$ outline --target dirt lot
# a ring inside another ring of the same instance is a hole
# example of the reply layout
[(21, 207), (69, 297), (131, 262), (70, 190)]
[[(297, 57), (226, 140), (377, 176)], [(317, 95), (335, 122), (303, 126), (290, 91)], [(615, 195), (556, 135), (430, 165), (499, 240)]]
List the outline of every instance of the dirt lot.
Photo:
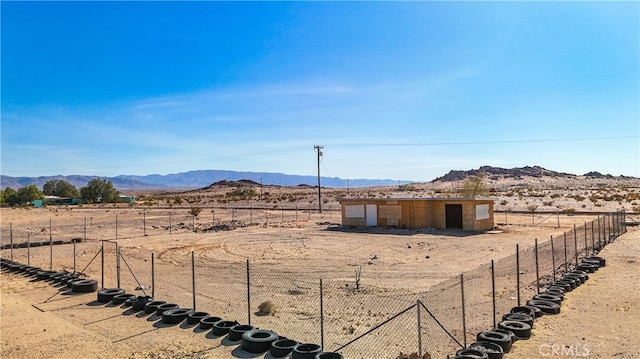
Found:
[[(372, 231), (338, 231), (330, 224), (340, 222), (337, 213), (325, 213), (323, 217), (308, 212), (246, 211), (215, 210), (210, 221), (201, 215), (195, 224), (201, 231), (193, 233), (192, 219), (174, 208), (172, 218), (166, 209), (124, 207), (104, 209), (2, 209), (2, 245), (7, 243), (9, 222), (14, 242), (47, 242), (51, 231), (53, 239), (87, 238), (75, 250), (78, 271), (85, 266), (89, 277), (101, 280), (99, 251), (102, 239), (117, 241), (127, 266), (145, 288), (150, 286), (150, 253), (154, 253), (156, 297), (186, 306), (191, 306), (191, 252), (197, 264), (198, 308), (224, 314), (225, 318), (246, 319), (246, 309), (232, 307), (244, 299), (243, 284), (246, 259), (251, 261), (253, 283), (258, 288), (252, 311), (264, 299), (271, 299), (280, 305), (277, 315), (255, 319), (281, 334), (281, 323), (306, 322), (291, 337), (318, 339), (314, 332), (318, 324), (315, 301), (317, 279), (326, 279), (326, 301), (334, 312), (327, 326), (340, 332), (327, 339), (330, 344), (343, 343), (366, 330), (411, 302), (402, 301), (395, 307), (352, 319), (355, 313), (331, 303), (364, 300), (343, 286), (355, 286), (354, 271), (362, 266), (361, 286), (379, 298), (401, 298), (405, 295), (427, 291), (436, 284), (494, 260), (513, 255), (516, 243), (524, 248), (531, 247), (535, 238), (543, 240), (591, 220), (596, 216), (561, 216), (549, 218), (541, 213), (533, 222), (543, 223), (532, 228), (532, 215), (509, 215), (496, 233), (469, 234), (455, 231), (414, 231), (387, 229)], [(2, 273), (1, 343), (3, 357), (20, 358), (122, 357), (147, 358), (204, 357), (210, 358), (253, 357), (223, 338), (214, 338), (191, 327), (173, 328), (159, 322), (157, 317), (132, 314), (125, 309), (96, 303), (95, 293), (84, 295), (69, 295), (46, 283), (30, 281), (20, 275)], [(587, 344), (592, 358), (638, 358), (638, 287), (640, 231), (632, 230), (601, 252), (608, 259), (608, 266), (597, 272), (588, 283), (571, 293), (559, 316), (537, 322), (533, 340), (516, 344), (513, 357), (544, 357), (538, 350), (544, 344)], [(58, 246), (30, 248), (30, 264), (48, 268), (51, 254), (54, 269), (74, 269), (73, 251), (70, 243)], [(115, 266), (107, 265), (105, 271), (105, 287), (115, 287)], [(132, 293), (138, 284), (131, 275), (123, 275), (121, 287)], [(27, 251), (14, 249), (14, 260), (27, 263)], [(220, 226), (231, 218), (238, 228), (223, 231)], [(107, 245), (105, 253), (109, 262), (115, 259), (114, 248)], [(389, 348), (381, 357), (395, 357), (399, 348)], [(279, 288), (290, 294), (295, 290), (301, 296), (281, 295)], [(9, 258), (9, 250), (3, 250), (2, 257)]]

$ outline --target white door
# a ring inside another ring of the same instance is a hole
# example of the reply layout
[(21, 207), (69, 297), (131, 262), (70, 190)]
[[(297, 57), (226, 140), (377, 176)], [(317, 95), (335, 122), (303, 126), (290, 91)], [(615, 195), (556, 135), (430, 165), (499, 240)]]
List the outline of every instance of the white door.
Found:
[(375, 204), (366, 204), (366, 225), (369, 226), (377, 226), (377, 205)]

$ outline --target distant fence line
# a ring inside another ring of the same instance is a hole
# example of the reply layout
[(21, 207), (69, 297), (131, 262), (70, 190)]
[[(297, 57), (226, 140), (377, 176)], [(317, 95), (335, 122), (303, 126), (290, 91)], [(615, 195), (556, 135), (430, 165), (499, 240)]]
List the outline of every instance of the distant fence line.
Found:
[[(151, 295), (158, 299), (209, 312), (214, 315), (271, 330), (295, 340), (321, 344), (325, 350), (341, 352), (347, 358), (379, 357), (397, 359), (400, 353), (430, 354), (433, 359), (444, 358), (473, 341), (476, 333), (495, 327), (499, 317), (514, 306), (522, 304), (547, 285), (579, 263), (580, 259), (595, 254), (626, 231), (624, 211), (599, 215), (597, 219), (548, 239), (535, 239), (533, 245), (523, 248), (515, 243), (514, 254), (452, 277), (432, 287), (428, 291), (416, 293), (402, 289), (382, 288), (369, 285), (356, 288), (357, 278), (320, 278), (306, 277), (269, 265), (254, 264), (249, 260), (242, 262), (211, 260), (205, 256), (195, 256), (194, 251), (153, 253), (138, 247), (121, 247), (116, 240), (101, 240), (99, 249), (91, 242), (53, 239), (50, 228), (37, 236), (48, 236), (48, 241), (35, 242), (2, 250), (2, 258), (26, 257), (27, 265), (34, 260), (50, 268), (59, 267), (55, 252), (73, 256), (73, 271), (83, 272), (100, 278), (101, 287), (116, 287)], [(80, 251), (84, 253), (80, 264), (77, 257)], [(264, 304), (267, 310), (258, 310)]]

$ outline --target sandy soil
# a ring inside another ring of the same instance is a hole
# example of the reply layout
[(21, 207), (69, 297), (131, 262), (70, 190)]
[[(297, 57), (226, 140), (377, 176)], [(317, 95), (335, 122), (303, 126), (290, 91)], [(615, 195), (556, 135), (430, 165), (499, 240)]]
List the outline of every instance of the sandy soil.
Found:
[[(193, 232), (190, 217), (173, 218), (171, 234), (167, 233), (167, 209), (121, 208), (38, 210), (2, 209), (2, 244), (7, 243), (7, 223), (11, 222), (15, 242), (25, 241), (28, 234), (31, 241), (48, 241), (50, 218), (54, 239), (88, 238), (76, 248), (78, 267), (90, 262), (101, 246), (100, 239), (116, 240), (133, 270), (148, 287), (149, 253), (154, 252), (162, 283), (155, 284), (163, 299), (186, 305), (190, 302), (190, 255), (193, 250), (200, 272), (197, 282), (202, 283), (202, 306), (208, 308), (229, 308), (236, 295), (242, 299), (243, 262), (249, 259), (258, 274), (256, 282), (266, 278), (290, 278), (293, 283), (285, 288), (308, 291), (311, 298), (316, 279), (322, 278), (341, 286), (354, 284), (354, 270), (362, 266), (362, 286), (370, 291), (400, 297), (405, 294), (426, 291), (433, 285), (484, 264), (513, 254), (515, 243), (524, 248), (532, 246), (534, 238), (547, 238), (594, 219), (594, 215), (557, 217), (545, 221), (546, 215), (540, 214), (532, 220), (541, 224), (531, 227), (532, 215), (510, 215), (497, 233), (469, 234), (449, 231), (413, 231), (386, 229), (370, 231), (336, 231), (330, 223), (340, 222), (337, 213), (320, 216), (302, 212), (293, 214), (245, 212), (218, 209), (212, 221), (198, 217), (197, 228), (205, 229), (232, 217), (241, 225), (234, 230)], [(95, 294), (71, 295), (45, 283), (30, 280), (15, 274), (3, 273), (1, 277), (2, 302), (0, 321), (1, 356), (13, 358), (103, 358), (107, 357), (156, 358), (204, 357), (209, 358), (252, 357), (224, 338), (214, 338), (191, 327), (176, 328), (162, 324), (155, 316), (134, 314), (121, 307), (105, 306), (96, 302)], [(608, 264), (583, 286), (570, 293), (561, 315), (540, 319), (532, 340), (516, 344), (512, 357), (544, 357), (539, 351), (541, 345), (587, 344), (593, 358), (638, 358), (638, 287), (640, 232), (633, 229), (603, 251)], [(275, 301), (291, 300), (272, 318), (265, 318), (265, 328), (280, 330), (269, 325), (298, 319), (311, 309), (304, 305), (304, 297), (289, 296), (273, 297)], [(378, 322), (389, 313), (372, 313), (368, 318), (328, 324), (338, 328), (353, 324), (357, 335)], [(55, 247), (55, 269), (74, 269), (70, 245)], [(29, 259), (32, 265), (49, 267), (49, 247), (31, 248)], [(345, 290), (329, 287), (327, 301), (345, 299)], [(97, 280), (101, 277), (100, 266), (90, 265), (86, 273)], [(14, 260), (26, 263), (25, 249), (14, 252)], [(106, 274), (108, 286), (114, 286), (114, 269), (109, 267)], [(132, 289), (137, 283), (123, 277), (123, 288)], [(309, 327), (317, 326), (317, 317), (309, 316)], [(331, 339), (344, 342), (348, 332)], [(215, 280), (206, 281), (215, 273), (231, 273), (235, 275), (215, 275)], [(304, 337), (309, 328), (304, 326), (297, 334)], [(255, 218), (273, 218), (267, 225)], [(85, 233), (84, 218), (91, 218)], [(229, 289), (239, 286), (238, 295)], [(118, 213), (117, 228), (113, 216)], [(282, 214), (283, 220), (272, 221)], [(265, 288), (276, 282), (265, 282)], [(9, 257), (5, 249), (1, 256)]]

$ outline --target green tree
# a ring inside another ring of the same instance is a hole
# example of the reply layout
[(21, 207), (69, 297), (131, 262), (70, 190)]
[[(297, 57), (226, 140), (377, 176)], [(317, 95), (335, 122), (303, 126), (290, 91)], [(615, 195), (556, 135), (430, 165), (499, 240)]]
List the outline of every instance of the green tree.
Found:
[(75, 197), (79, 196), (79, 192), (77, 188), (72, 184), (66, 181), (62, 180), (48, 180), (43, 186), (43, 193), (50, 196), (71, 197)]
[(2, 192), (2, 203), (5, 204), (12, 206), (16, 205), (19, 203), (19, 199), (18, 194), (16, 190), (10, 187), (8, 187), (3, 191)]
[(464, 198), (474, 198), (477, 196), (485, 196), (489, 194), (489, 192), (486, 185), (484, 173), (468, 177), (463, 184), (462, 194)]
[(44, 195), (35, 184), (33, 184), (20, 188), (17, 192), (18, 200), (20, 204), (24, 204), (32, 202), (39, 199), (43, 199)]
[(98, 178), (95, 178), (88, 182), (86, 186), (81, 188), (80, 191), (82, 198), (86, 200), (90, 203), (106, 202), (110, 202), (110, 203), (119, 201), (120, 192), (116, 190), (111, 182), (107, 180), (103, 180)]

